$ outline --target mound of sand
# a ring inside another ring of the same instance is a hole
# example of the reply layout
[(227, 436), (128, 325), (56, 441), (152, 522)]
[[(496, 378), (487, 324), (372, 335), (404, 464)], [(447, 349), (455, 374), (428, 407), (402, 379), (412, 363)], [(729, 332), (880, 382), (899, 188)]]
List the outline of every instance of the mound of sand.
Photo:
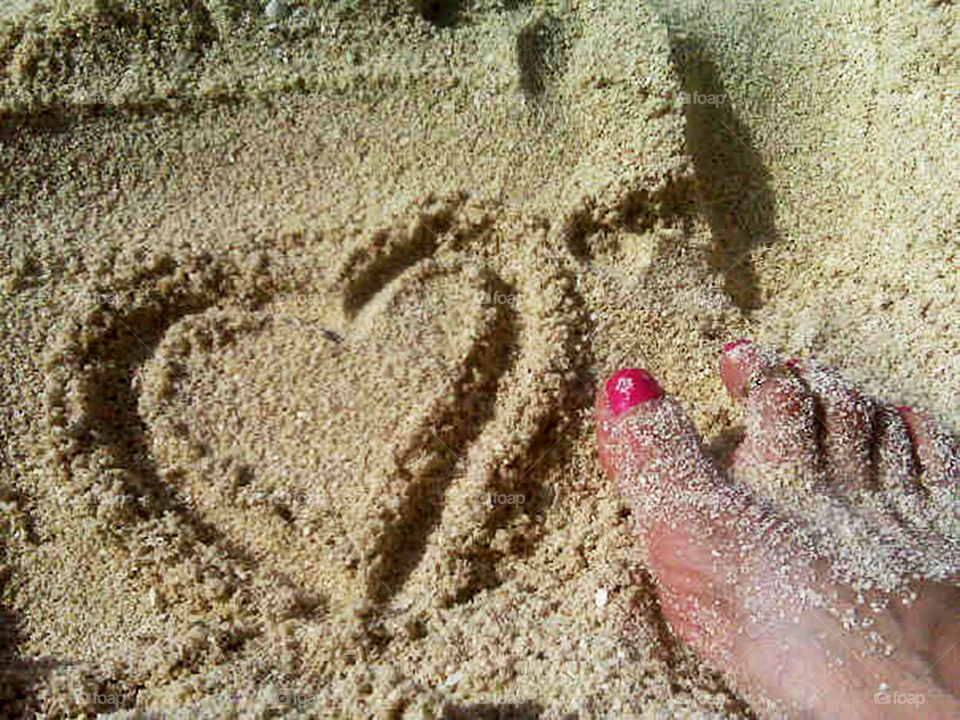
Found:
[(623, 365), (648, 367), (683, 402), (708, 442), (722, 451), (743, 421), (721, 390), (715, 359), (723, 342), (743, 335), (836, 364), (871, 392), (928, 408), (960, 425), (958, 319), (960, 36), (954, 5), (661, 3), (375, 2), (99, 0), (9, 5), (0, 16), (0, 108), (4, 406), (0, 463), (4, 709), (59, 717), (98, 712), (219, 717), (228, 711), (358, 717), (597, 717), (749, 712), (725, 685), (669, 636), (617, 496), (596, 463), (591, 412), (598, 381)]

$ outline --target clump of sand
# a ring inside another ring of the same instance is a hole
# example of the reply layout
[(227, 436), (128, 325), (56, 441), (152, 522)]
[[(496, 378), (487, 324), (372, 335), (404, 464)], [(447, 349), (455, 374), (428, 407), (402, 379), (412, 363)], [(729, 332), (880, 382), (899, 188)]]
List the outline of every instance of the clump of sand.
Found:
[(596, 463), (591, 408), (598, 381), (622, 365), (647, 367), (683, 403), (710, 444), (724, 448), (743, 420), (721, 391), (715, 361), (722, 342), (743, 335), (836, 364), (870, 392), (929, 407), (949, 423), (960, 423), (953, 380), (960, 369), (958, 293), (957, 16), (954, 5), (911, 7), (703, 3), (278, 3), (160, 0), (9, 4), (0, 17), (0, 119), (4, 302), (2, 499), (4, 708), (60, 716), (112, 711), (218, 717), (226, 712), (398, 717), (597, 716), (748, 712), (721, 680), (669, 638), (619, 500)]

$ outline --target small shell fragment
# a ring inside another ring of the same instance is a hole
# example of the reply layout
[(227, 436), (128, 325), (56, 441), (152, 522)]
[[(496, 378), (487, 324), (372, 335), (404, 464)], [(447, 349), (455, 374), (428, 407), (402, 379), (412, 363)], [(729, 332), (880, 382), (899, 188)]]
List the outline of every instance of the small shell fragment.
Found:
[(600, 588), (596, 591), (595, 602), (597, 606), (600, 610), (604, 609), (608, 601), (609, 594), (607, 588)]

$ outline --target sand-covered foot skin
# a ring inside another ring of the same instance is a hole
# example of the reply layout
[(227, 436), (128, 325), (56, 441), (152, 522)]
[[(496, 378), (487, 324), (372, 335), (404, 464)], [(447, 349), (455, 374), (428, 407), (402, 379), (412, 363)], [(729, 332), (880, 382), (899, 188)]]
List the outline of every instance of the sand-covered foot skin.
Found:
[(931, 531), (956, 541), (960, 536), (959, 509), (960, 495), (960, 441), (930, 414), (866, 395), (835, 370), (812, 359), (782, 359), (772, 351), (745, 340), (729, 343), (721, 354), (720, 375), (729, 394), (743, 407), (747, 428), (746, 437), (736, 452), (730, 469), (735, 478), (761, 489), (774, 489), (803, 506), (822, 504), (823, 497), (843, 498), (893, 533), (905, 526)]
[[(859, 435), (884, 426), (863, 420), (882, 412), (883, 404), (853, 393), (824, 400), (818, 393), (825, 387), (838, 394), (845, 387), (831, 374), (829, 382), (809, 384), (796, 364), (784, 363), (773, 353), (743, 341), (725, 348), (720, 370), (728, 392), (746, 405), (747, 433), (727, 477), (702, 449), (699, 435), (676, 400), (664, 393), (649, 373), (638, 369), (622, 370), (610, 378), (597, 398), (598, 451), (602, 464), (631, 507), (642, 558), (657, 582), (663, 614), (675, 633), (716, 669), (764, 716), (875, 717), (923, 714), (927, 717), (956, 717), (960, 712), (960, 652), (954, 644), (960, 637), (960, 592), (942, 571), (938, 581), (901, 578), (894, 590), (871, 590), (864, 582), (841, 583), (823, 536), (830, 532), (788, 512), (778, 498), (766, 499), (756, 488), (734, 478), (792, 469), (812, 495), (835, 493), (840, 488), (875, 487), (873, 475), (861, 469), (847, 478), (843, 473), (864, 450), (892, 478), (911, 469), (897, 460), (904, 448), (895, 446), (880, 453), (873, 451), (874, 438)], [(887, 428), (881, 438), (901, 438), (909, 433)], [(826, 512), (821, 521), (828, 525), (844, 516)], [(944, 557), (953, 558), (942, 543), (936, 546)]]

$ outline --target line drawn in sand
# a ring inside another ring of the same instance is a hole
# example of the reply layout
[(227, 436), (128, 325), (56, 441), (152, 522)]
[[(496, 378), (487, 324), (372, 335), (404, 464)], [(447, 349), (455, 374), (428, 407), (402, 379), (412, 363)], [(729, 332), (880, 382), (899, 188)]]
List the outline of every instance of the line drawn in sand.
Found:
[[(311, 623), (354, 605), (429, 609), (464, 602), (498, 582), (497, 563), (504, 553), (489, 546), (512, 513), (538, 511), (535, 468), (569, 428), (569, 411), (583, 387), (572, 356), (574, 325), (566, 321), (570, 285), (564, 266), (531, 241), (517, 251), (539, 256), (524, 266), (535, 269), (511, 285), (474, 250), (493, 231), (482, 221), (471, 226), (457, 214), (463, 198), (454, 198), (423, 214), (408, 228), (358, 238), (334, 272), (319, 273), (324, 281), (298, 285), (279, 269), (242, 269), (211, 257), (164, 258), (111, 287), (115, 303), (89, 302), (70, 316), (47, 356), (46, 416), (49, 454), (63, 487), (75, 495), (120, 493), (137, 501), (99, 505), (94, 511), (96, 527), (120, 543), (133, 526), (173, 515), (193, 545), (173, 551), (173, 563), (193, 562), (200, 549), (223, 559), (203, 580), (254, 607), (281, 607), (280, 615)], [(262, 602), (236, 578), (252, 573), (284, 601)], [(478, 502), (478, 496), (521, 492), (531, 499), (523, 507)], [(313, 292), (316, 303), (276, 305), (275, 296), (288, 291)], [(495, 294), (523, 296), (522, 312), (507, 304), (478, 302)], [(158, 592), (165, 607), (180, 602), (176, 588), (161, 584)], [(377, 412), (360, 413), (357, 396), (380, 398)]]

